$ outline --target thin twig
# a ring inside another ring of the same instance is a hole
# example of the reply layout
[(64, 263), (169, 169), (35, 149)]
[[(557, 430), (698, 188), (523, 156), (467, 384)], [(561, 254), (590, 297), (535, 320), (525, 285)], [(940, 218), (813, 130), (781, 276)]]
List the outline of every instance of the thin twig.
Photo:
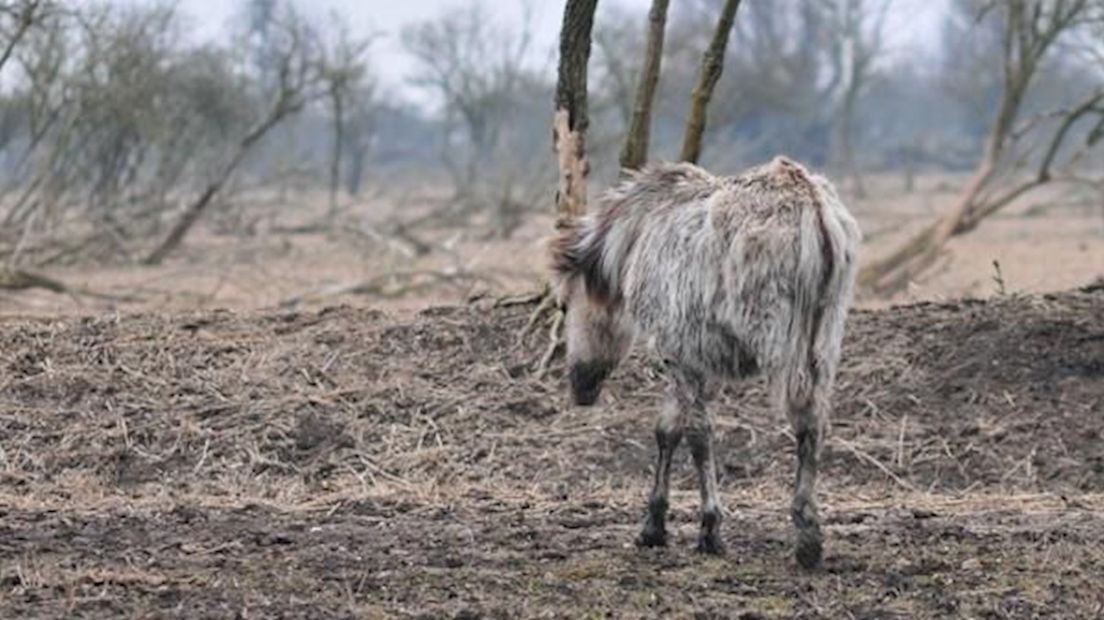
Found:
[(876, 467), (901, 487), (911, 491), (917, 491), (915, 486), (900, 477), (877, 459), (871, 455), (863, 451), (848, 441), (836, 437), (835, 442), (852, 453), (855, 457)]

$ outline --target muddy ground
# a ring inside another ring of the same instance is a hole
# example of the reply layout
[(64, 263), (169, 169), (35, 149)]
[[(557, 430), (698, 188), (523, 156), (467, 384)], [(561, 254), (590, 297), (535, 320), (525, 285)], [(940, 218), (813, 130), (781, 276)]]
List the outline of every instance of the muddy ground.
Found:
[(811, 574), (798, 570), (791, 556), (787, 506), (793, 437), (767, 406), (760, 382), (734, 387), (717, 404), (727, 558), (695, 555), (697, 493), (687, 455), (679, 456), (673, 500), (673, 546), (644, 552), (631, 547), (651, 475), (651, 425), (663, 383), (652, 360), (639, 352), (618, 372), (596, 409), (567, 407), (559, 367), (541, 379), (530, 370), (547, 343), (543, 332), (518, 341), (533, 305), (496, 306), (489, 300), (402, 316), (348, 307), (293, 313), (205, 313), (10, 319), (0, 322), (0, 617), (544, 617), (945, 618), (1101, 617), (1104, 610), (1104, 295), (1101, 288), (1044, 296), (1018, 296), (857, 312), (852, 316), (820, 489), (827, 543), (825, 569)]

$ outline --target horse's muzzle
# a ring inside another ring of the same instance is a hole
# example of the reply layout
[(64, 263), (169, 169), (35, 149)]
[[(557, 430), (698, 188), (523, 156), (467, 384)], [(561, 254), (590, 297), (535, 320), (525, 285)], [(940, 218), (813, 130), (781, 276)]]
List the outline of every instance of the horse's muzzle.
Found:
[(581, 406), (590, 406), (596, 402), (601, 392), (603, 382), (611, 370), (611, 365), (606, 362), (578, 362), (572, 365), (569, 374), (572, 397), (574, 404)]

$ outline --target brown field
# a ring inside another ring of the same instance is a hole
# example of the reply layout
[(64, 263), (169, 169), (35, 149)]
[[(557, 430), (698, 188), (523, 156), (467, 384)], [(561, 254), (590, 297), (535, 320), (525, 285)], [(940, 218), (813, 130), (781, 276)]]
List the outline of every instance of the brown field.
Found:
[[(546, 259), (541, 243), (553, 228), (548, 205), (539, 205), (510, 239), (489, 238), (478, 220), (469, 228), (416, 228), (411, 233), (433, 251), (416, 257), (408, 240), (389, 231), (394, 217), (411, 222), (444, 202), (440, 187), (417, 193), (376, 194), (347, 207), (344, 224), (334, 232), (302, 232), (303, 225), (316, 221), (326, 208), (326, 198), (308, 193), (283, 204), (268, 195), (237, 197), (233, 216), (214, 212), (206, 227), (196, 231), (172, 260), (159, 268), (89, 265), (49, 269), (49, 274), (73, 286), (116, 297), (113, 301), (85, 296), (72, 297), (39, 291), (0, 294), (0, 315), (82, 315), (121, 311), (184, 311), (225, 308), (258, 310), (282, 307), (317, 308), (349, 302), (393, 311), (417, 310), (433, 304), (463, 303), (474, 294), (504, 295), (534, 289), (545, 275)], [(1006, 293), (1056, 292), (1082, 286), (1104, 276), (1104, 208), (1098, 196), (1043, 196), (1015, 204), (983, 223), (975, 232), (952, 240), (942, 261), (902, 293), (888, 299), (859, 299), (860, 307), (883, 307), (891, 303), (988, 297), (999, 293), (993, 261), (999, 262)], [(867, 236), (864, 258), (879, 257), (953, 204), (959, 177), (944, 174), (919, 177), (915, 193), (902, 193), (897, 176), (870, 176), (870, 197), (849, 202)]]
[[(729, 557), (717, 560), (692, 553), (698, 492), (684, 456), (673, 497), (674, 545), (663, 551), (638, 551), (631, 545), (651, 475), (651, 425), (663, 384), (642, 351), (618, 372), (598, 409), (567, 407), (559, 367), (542, 379), (531, 371), (547, 347), (543, 330), (519, 340), (533, 305), (496, 303), (504, 295), (534, 289), (543, 271), (548, 217), (534, 216), (509, 240), (489, 239), (474, 227), (415, 231), (434, 251), (414, 257), (409, 240), (388, 233), (390, 217), (416, 218), (441, 198), (378, 195), (351, 207), (339, 231), (303, 232), (322, 209), (255, 200), (232, 218), (216, 213), (164, 267), (54, 267), (48, 274), (95, 295), (57, 295), (42, 291), (0, 292), (0, 617), (687, 617), (1102, 617), (1104, 607), (1104, 363), (1104, 289), (1067, 292), (1104, 276), (1104, 214), (1094, 202), (1017, 205), (952, 243), (940, 265), (893, 299), (861, 299), (852, 319), (821, 489), (828, 548), (824, 570), (803, 574), (790, 557), (788, 505), (792, 436), (766, 404), (759, 382), (733, 388), (716, 404)], [(949, 205), (956, 178), (921, 178), (920, 192), (901, 194), (894, 178), (871, 178), (872, 197), (852, 204), (867, 234), (866, 257), (877, 256)]]
[(546, 347), (543, 333), (518, 341), (533, 305), (495, 306), (490, 300), (399, 314), (342, 306), (322, 310), (202, 311), (4, 319), (0, 332), (0, 617), (513, 617), (1093, 618), (1104, 613), (1104, 289), (857, 311), (852, 317), (820, 488), (827, 546), (824, 570), (801, 573), (790, 556), (788, 505), (792, 439), (785, 425), (768, 411), (759, 382), (732, 388), (716, 403), (728, 556), (717, 560), (692, 553), (697, 495), (686, 457), (680, 458), (673, 499), (673, 546), (640, 552), (630, 544), (643, 511), (653, 453), (649, 432), (662, 384), (651, 361), (639, 352), (616, 375), (596, 409), (565, 406), (559, 367), (543, 379), (528, 370)]

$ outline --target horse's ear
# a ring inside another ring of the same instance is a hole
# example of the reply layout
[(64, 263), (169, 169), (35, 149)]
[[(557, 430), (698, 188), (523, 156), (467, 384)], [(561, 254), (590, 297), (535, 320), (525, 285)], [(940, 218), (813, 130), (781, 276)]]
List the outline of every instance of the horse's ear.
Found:
[(557, 224), (557, 231), (556, 235), (547, 240), (547, 244), (551, 259), (552, 275), (557, 279), (569, 278), (578, 272), (578, 261), (577, 250), (579, 234), (579, 224), (573, 220)]
[(557, 233), (546, 241), (547, 247), (551, 261), (551, 289), (557, 301), (561, 306), (568, 303), (572, 287), (580, 272), (579, 255), (578, 251), (580, 240), (580, 226), (577, 220), (566, 220), (557, 223)]
[(603, 270), (602, 261), (603, 251), (608, 225), (603, 225), (604, 220), (596, 220), (591, 217), (586, 217), (560, 224), (558, 234), (550, 240), (549, 245), (556, 288), (561, 300), (565, 301), (571, 285), (580, 276), (585, 284), (587, 293), (597, 300), (607, 300), (611, 295), (611, 285)]

